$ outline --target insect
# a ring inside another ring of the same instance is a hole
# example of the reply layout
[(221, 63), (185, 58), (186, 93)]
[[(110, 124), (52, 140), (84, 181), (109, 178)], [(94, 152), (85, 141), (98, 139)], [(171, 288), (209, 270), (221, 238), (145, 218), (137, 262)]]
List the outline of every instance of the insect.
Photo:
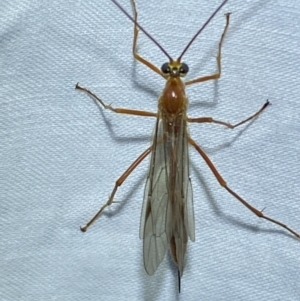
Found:
[[(178, 268), (179, 293), (183, 272), (188, 240), (195, 241), (195, 229), (191, 181), (189, 175), (189, 156), (188, 149), (191, 145), (207, 164), (221, 186), (258, 217), (269, 221), (285, 229), (300, 239), (300, 235), (283, 223), (265, 215), (259, 210), (254, 207), (229, 187), (205, 152), (190, 136), (187, 129), (189, 123), (214, 123), (233, 129), (251, 120), (261, 114), (269, 104), (269, 100), (254, 114), (238, 123), (233, 125), (229, 123), (208, 117), (191, 118), (187, 116), (188, 99), (185, 93), (185, 86), (221, 78), (221, 52), (223, 41), (229, 26), (230, 14), (225, 14), (226, 22), (219, 42), (216, 60), (217, 64), (217, 73), (185, 81), (183, 79), (189, 71), (188, 65), (182, 62), (182, 58), (193, 42), (219, 11), (225, 5), (228, 0), (224, 0), (193, 37), (175, 61), (165, 50), (137, 21), (138, 16), (134, 0), (131, 0), (134, 16), (130, 16), (116, 0), (110, 0), (134, 23), (133, 57), (138, 61), (166, 80), (165, 86), (158, 100), (158, 113), (122, 108), (116, 108), (106, 104), (95, 94), (77, 83), (76, 88), (85, 92), (93, 98), (104, 108), (119, 114), (125, 114), (156, 118), (152, 145), (142, 153), (117, 180), (108, 200), (87, 224), (80, 228), (84, 233), (107, 207), (113, 204), (115, 195), (118, 189), (133, 171), (147, 156), (151, 154), (150, 165), (145, 188), (140, 227), (140, 237), (143, 241), (143, 255), (145, 271), (150, 275), (154, 274), (169, 248), (173, 259)], [(137, 43), (139, 31), (143, 33), (156, 44), (169, 60), (159, 68), (138, 54), (137, 49)]]

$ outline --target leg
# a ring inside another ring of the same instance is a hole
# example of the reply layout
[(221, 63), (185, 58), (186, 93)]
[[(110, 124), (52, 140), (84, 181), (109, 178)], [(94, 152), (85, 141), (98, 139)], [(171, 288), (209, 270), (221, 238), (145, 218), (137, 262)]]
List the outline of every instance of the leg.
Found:
[(137, 13), (136, 6), (134, 0), (131, 0), (134, 16), (135, 23), (134, 24), (134, 32), (133, 47), (132, 49), (134, 58), (151, 69), (158, 74), (164, 77), (164, 76), (160, 70), (159, 68), (158, 68), (150, 62), (145, 59), (138, 54), (136, 49), (137, 47), (137, 41), (139, 30), (139, 29), (136, 22), (137, 22)]
[(190, 118), (187, 119), (188, 122), (193, 123), (213, 123), (223, 125), (231, 129), (233, 129), (251, 120), (261, 114), (264, 109), (271, 103), (267, 100), (265, 104), (255, 113), (249, 117), (236, 124), (233, 125), (227, 122), (216, 120), (211, 117)]
[(142, 116), (151, 117), (156, 117), (157, 115), (156, 113), (152, 112), (144, 111), (140, 110), (136, 110), (123, 108), (114, 108), (110, 105), (106, 105), (98, 96), (86, 88), (79, 85), (79, 83), (77, 83), (75, 87), (75, 89), (81, 90), (85, 92), (98, 102), (101, 105), (106, 109), (108, 109), (116, 113), (125, 114)]
[(145, 158), (151, 152), (152, 148), (153, 147), (150, 147), (142, 153), (130, 166), (121, 176), (116, 182), (113, 190), (108, 200), (93, 217), (86, 225), (80, 227), (80, 228), (82, 232), (86, 232), (90, 225), (95, 222), (104, 210), (107, 207), (114, 203), (114, 198), (115, 194), (117, 191), (118, 187), (120, 187), (126, 179), (131, 173)]
[(225, 188), (228, 192), (238, 200), (246, 207), (256, 215), (257, 217), (265, 219), (275, 224), (276, 224), (285, 229), (291, 233), (298, 238), (300, 238), (300, 234), (299, 234), (290, 228), (286, 225), (274, 219), (264, 215), (263, 213), (252, 206), (245, 200), (232, 190), (228, 187), (225, 181), (219, 173), (216, 168), (207, 155), (201, 148), (193, 139), (189, 137), (188, 140), (190, 144), (194, 147), (204, 160), (207, 164), (213, 173), (220, 185)]
[(218, 70), (217, 73), (208, 76), (204, 76), (185, 82), (185, 85), (190, 85), (196, 83), (202, 82), (215, 79), (219, 79), (221, 75), (221, 50), (224, 38), (229, 25), (230, 13), (226, 13), (228, 14), (225, 14), (226, 18), (226, 24), (220, 40), (219, 42), (218, 53), (217, 57), (216, 58), (217, 62), (217, 66)]

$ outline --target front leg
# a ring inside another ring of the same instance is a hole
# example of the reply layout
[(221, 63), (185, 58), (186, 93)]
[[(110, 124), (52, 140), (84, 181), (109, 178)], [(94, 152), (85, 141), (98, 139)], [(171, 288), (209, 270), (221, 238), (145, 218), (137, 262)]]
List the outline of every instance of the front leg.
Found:
[(210, 80), (219, 79), (221, 75), (221, 50), (224, 38), (227, 31), (229, 25), (230, 13), (226, 13), (228, 14), (225, 14), (226, 20), (226, 24), (220, 40), (219, 43), (219, 45), (218, 54), (216, 58), (217, 62), (217, 67), (218, 71), (214, 74), (206, 76), (204, 76), (185, 82), (185, 85), (190, 85), (196, 83), (202, 82)]
[(131, 0), (134, 16), (134, 34), (133, 45), (132, 50), (134, 58), (138, 61), (145, 65), (152, 70), (163, 77), (165, 77), (164, 76), (158, 67), (157, 67), (153, 64), (147, 60), (145, 59), (137, 53), (137, 41), (138, 37), (139, 29), (137, 25), (137, 16), (138, 16), (135, 3), (134, 0)]

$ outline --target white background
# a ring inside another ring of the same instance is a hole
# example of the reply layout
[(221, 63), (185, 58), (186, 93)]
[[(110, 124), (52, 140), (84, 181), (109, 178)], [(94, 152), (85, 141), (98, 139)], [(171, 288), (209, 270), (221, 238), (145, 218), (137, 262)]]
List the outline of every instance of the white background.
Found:
[[(196, 243), (190, 243), (182, 283), (182, 292), (178, 298), (176, 269), (168, 255), (153, 276), (147, 276), (142, 261), (142, 242), (138, 238), (139, 223), (148, 159), (139, 166), (117, 193), (116, 200), (123, 203), (112, 206), (84, 235), (79, 229), (107, 199), (117, 178), (150, 143), (154, 119), (119, 115), (101, 109), (86, 95), (73, 89), (77, 82), (90, 88), (107, 102), (116, 106), (156, 111), (156, 102), (165, 81), (146, 67), (134, 62), (131, 54), (133, 25), (110, 1), (15, 1), (2, 1), (0, 16), (1, 71), (0, 76), (1, 169), (0, 182), (1, 209), (0, 296), (1, 300), (186, 300), (299, 300), (300, 262), (300, 243), (284, 230), (255, 216), (218, 185), (216, 180), (199, 155), (191, 148), (191, 166), (196, 224)], [(190, 103), (189, 116), (210, 116), (234, 123), (252, 114), (268, 99), (272, 104), (260, 117), (249, 125), (232, 131), (217, 125), (191, 125), (191, 136), (205, 149), (231, 188), (265, 213), (300, 231), (299, 141), (300, 87), (299, 81), (300, 61), (300, 1), (260, 0), (253, 1), (231, 0), (214, 19), (189, 50), (184, 58), (190, 67), (189, 78), (213, 73), (216, 69), (215, 60), (217, 45), (225, 23), (224, 12), (231, 12), (231, 22), (223, 49), (223, 73), (218, 83), (210, 82), (187, 87)], [(216, 0), (137, 1), (140, 23), (176, 58), (193, 35), (221, 2)], [(138, 45), (139, 52), (159, 67), (167, 59), (151, 41), (141, 34)], [(131, 14), (130, 0), (119, 0)]]

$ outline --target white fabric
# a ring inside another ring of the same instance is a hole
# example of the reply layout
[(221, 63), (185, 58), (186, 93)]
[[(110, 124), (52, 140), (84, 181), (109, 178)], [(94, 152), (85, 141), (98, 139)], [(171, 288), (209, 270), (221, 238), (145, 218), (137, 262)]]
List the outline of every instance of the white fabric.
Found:
[[(86, 95), (74, 89), (77, 82), (91, 89), (105, 101), (116, 106), (156, 111), (156, 102), (165, 81), (140, 63), (134, 63), (131, 52), (133, 31), (133, 24), (108, 0), (65, 1), (3, 0), (0, 9), (1, 69), (0, 78), (1, 166), (0, 187), (1, 205), (0, 299), (4, 301), (29, 300), (177, 300), (177, 273), (168, 255), (153, 276), (146, 275), (142, 262), (142, 243), (138, 236), (144, 186), (149, 158), (140, 164), (118, 191), (115, 204), (85, 233), (80, 233), (79, 226), (87, 221), (107, 199), (116, 180), (143, 150), (149, 146), (154, 119), (119, 115), (101, 109)], [(299, 0), (255, 1), (230, 0), (183, 57), (190, 68), (189, 79), (216, 71), (215, 57), (219, 39), (225, 23), (224, 12), (231, 12), (231, 23), (224, 43), (221, 78), (218, 83), (208, 82), (188, 87), (190, 116), (210, 116), (234, 123), (256, 112), (268, 98), (272, 104), (255, 122), (232, 131), (217, 125), (193, 124), (190, 129), (191, 135), (206, 151), (231, 188), (260, 210), (300, 231), (299, 141), (300, 87), (299, 83), (300, 5)], [(193, 300), (299, 300), (300, 258), (300, 242), (279, 227), (256, 217), (223, 189), (198, 154), (191, 148), (192, 176), (196, 225), (196, 243), (190, 243), (182, 284), (181, 300)], [(193, 35), (220, 3), (216, 0), (137, 1), (140, 22), (172, 56), (178, 55)], [(159, 67), (168, 60), (151, 41), (141, 34), (138, 43), (140, 53)], [(130, 0), (119, 0), (131, 14)]]

